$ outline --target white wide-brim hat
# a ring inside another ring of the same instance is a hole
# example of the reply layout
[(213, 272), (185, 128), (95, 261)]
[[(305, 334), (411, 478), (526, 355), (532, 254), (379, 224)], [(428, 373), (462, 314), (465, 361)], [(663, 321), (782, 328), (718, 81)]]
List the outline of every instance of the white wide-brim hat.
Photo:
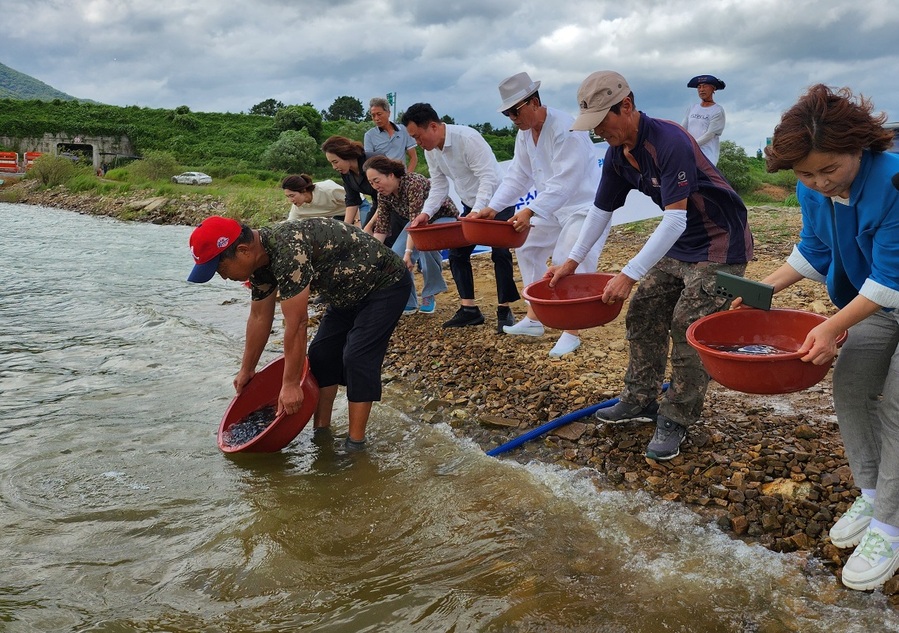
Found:
[(500, 95), (503, 101), (497, 111), (502, 112), (511, 108), (530, 96), (537, 92), (541, 84), (540, 80), (534, 83), (526, 72), (522, 72), (504, 79), (499, 85), (499, 89)]

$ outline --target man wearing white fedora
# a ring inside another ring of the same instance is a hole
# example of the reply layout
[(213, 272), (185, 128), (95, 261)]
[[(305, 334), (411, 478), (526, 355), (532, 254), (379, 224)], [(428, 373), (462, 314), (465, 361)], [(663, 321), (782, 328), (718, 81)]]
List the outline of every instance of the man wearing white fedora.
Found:
[[(524, 244), (515, 251), (524, 286), (542, 279), (546, 271), (548, 258), (556, 265), (564, 262), (576, 241), (588, 212), (592, 208), (596, 188), (600, 178), (600, 170), (588, 132), (572, 131), (573, 116), (543, 104), (538, 91), (541, 82), (533, 82), (527, 73), (521, 72), (505, 79), (498, 85), (502, 103), (498, 109), (518, 127), (513, 157), (506, 174), (489, 203), (472, 217), (493, 218), (499, 210), (515, 204), (533, 188), (538, 193), (508, 221), (520, 232), (530, 226), (530, 231)], [(504, 332), (509, 335), (542, 336), (545, 330), (529, 306), (527, 315), (514, 325), (503, 327)], [(549, 353), (550, 357), (560, 357), (576, 350), (582, 344), (577, 331), (565, 331)], [(577, 272), (595, 272), (601, 245), (598, 241), (578, 266)]]

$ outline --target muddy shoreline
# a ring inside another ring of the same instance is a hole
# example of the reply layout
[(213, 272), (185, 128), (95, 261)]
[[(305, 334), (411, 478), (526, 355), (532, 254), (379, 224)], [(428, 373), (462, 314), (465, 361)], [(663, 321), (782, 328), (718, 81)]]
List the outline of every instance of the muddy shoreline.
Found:
[[(831, 525), (851, 504), (856, 494), (834, 416), (829, 376), (811, 389), (782, 396), (755, 396), (733, 392), (712, 382), (700, 422), (692, 427), (678, 457), (660, 464), (642, 456), (654, 429), (651, 423), (598, 424), (588, 415), (497, 457), (525, 463), (533, 460), (592, 471), (599, 489), (643, 490), (664, 501), (684, 504), (716, 524), (727, 535), (780, 552), (800, 552), (820, 562), (837, 576), (851, 551), (834, 548), (827, 535)], [(582, 333), (583, 347), (560, 360), (546, 356), (559, 332), (549, 329), (542, 338), (525, 340), (495, 333), (496, 298), (489, 255), (473, 258), (478, 302), (488, 321), (483, 326), (444, 330), (439, 326), (458, 308), (458, 298), (447, 269), (448, 292), (438, 296), (434, 315), (415, 314), (402, 319), (390, 345), (384, 368), (387, 398), (396, 389), (417, 405), (409, 414), (425, 423), (447, 422), (458, 436), (473, 440), (486, 451), (556, 418), (618, 396), (628, 358), (624, 335), (624, 312), (612, 323)], [(224, 213), (224, 203), (211, 197), (160, 199), (132, 194), (128, 197), (105, 198), (58, 189), (41, 191), (22, 181), (5, 200), (154, 223), (194, 225), (209, 214)], [(756, 256), (747, 268), (747, 277), (758, 279), (783, 263), (800, 228), (799, 210), (761, 207), (750, 209), (750, 221), (756, 236)], [(651, 226), (614, 226), (600, 263), (600, 270), (617, 273), (643, 242)], [(774, 306), (798, 308), (826, 314), (833, 310), (822, 285), (805, 281), (776, 296)], [(892, 578), (882, 590), (899, 607), (899, 577)], [(512, 306), (517, 317), (524, 313), (523, 301)]]

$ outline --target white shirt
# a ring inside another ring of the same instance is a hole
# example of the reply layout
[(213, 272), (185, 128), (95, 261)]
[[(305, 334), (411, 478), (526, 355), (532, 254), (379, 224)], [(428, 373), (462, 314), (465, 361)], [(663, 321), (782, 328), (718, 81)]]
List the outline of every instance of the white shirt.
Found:
[(592, 208), (601, 172), (588, 131), (570, 131), (574, 120), (568, 113), (547, 107), (547, 116), (536, 145), (531, 130), (520, 130), (516, 138), (513, 158), (505, 177), (488, 205), (497, 210), (513, 205), (533, 187), (537, 189), (537, 196), (527, 205), (539, 219), (553, 217), (562, 225), (572, 215), (578, 212), (585, 213)]
[(331, 180), (316, 182), (312, 192), (313, 196), (311, 202), (300, 206), (292, 205), (287, 219), (292, 220), (313, 217), (332, 217), (346, 210), (345, 197), (345, 191), (342, 185), (338, 184)]
[(684, 120), (683, 125), (695, 140), (706, 157), (716, 166), (720, 153), (720, 138), (725, 126), (725, 115), (723, 107), (716, 103), (708, 107), (704, 107), (700, 104), (694, 104), (688, 111)]
[(499, 166), (491, 147), (477, 130), (467, 126), (446, 124), (443, 147), (425, 151), (424, 155), (429, 169), (431, 186), (428, 198), (421, 211), (433, 217), (449, 193), (449, 185), (448, 180), (452, 180), (456, 192), (463, 203), (475, 210), (487, 206), (501, 179)]

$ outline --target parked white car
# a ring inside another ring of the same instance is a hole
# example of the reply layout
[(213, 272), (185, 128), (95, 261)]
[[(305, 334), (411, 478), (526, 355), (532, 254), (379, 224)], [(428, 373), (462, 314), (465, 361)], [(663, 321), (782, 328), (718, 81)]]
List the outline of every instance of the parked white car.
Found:
[(212, 178), (208, 175), (201, 172), (185, 172), (183, 173), (172, 177), (172, 182), (178, 184), (202, 185), (212, 183)]

